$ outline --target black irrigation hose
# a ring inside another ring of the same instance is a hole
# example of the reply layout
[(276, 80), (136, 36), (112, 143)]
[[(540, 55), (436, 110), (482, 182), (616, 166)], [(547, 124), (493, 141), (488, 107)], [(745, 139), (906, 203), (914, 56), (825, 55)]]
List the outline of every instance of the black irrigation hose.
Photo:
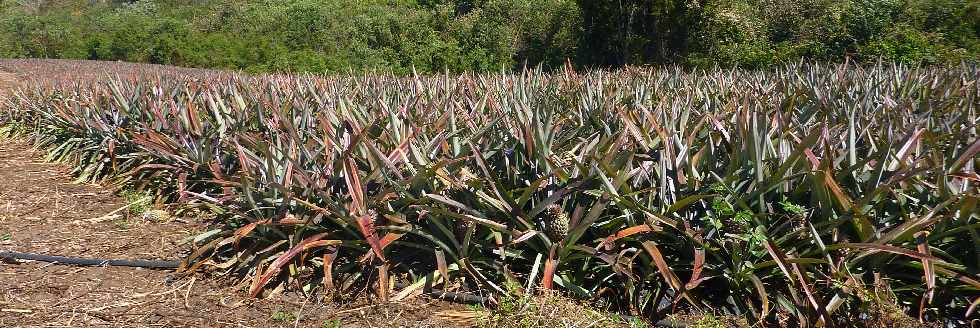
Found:
[(88, 266), (116, 266), (137, 267), (155, 269), (173, 269), (178, 267), (180, 262), (176, 261), (142, 260), (99, 259), (87, 258), (79, 258), (56, 256), (51, 256), (31, 253), (9, 252), (0, 252), (0, 259), (5, 260), (29, 260), (71, 265)]
[(437, 289), (432, 289), (423, 293), (430, 297), (451, 302), (465, 304), (487, 304), (488, 300), (487, 298), (473, 294), (466, 293), (448, 292)]

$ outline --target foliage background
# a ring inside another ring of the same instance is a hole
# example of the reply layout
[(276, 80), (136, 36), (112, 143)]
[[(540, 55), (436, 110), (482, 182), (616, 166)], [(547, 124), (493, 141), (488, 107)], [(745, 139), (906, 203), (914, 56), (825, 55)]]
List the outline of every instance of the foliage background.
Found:
[(240, 69), (251, 72), (332, 72), (384, 70), (404, 74), (415, 68), (419, 72), (495, 71), (540, 64), (549, 69), (561, 66), (567, 59), (580, 68), (672, 63), (702, 67), (722, 66), (761, 67), (803, 59), (841, 61), (845, 58), (869, 62), (878, 60), (931, 63), (975, 61), (980, 53), (980, 2), (973, 0), (439, 0), (152, 0), (128, 1), (106, 0), (0, 0), (0, 57), (116, 60), (198, 67)]

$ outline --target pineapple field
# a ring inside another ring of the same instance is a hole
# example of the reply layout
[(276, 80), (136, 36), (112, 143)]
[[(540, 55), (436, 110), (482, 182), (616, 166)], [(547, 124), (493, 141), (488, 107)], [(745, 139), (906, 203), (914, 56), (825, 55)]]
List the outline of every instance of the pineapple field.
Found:
[(106, 183), (120, 191), (144, 193), (177, 209), (175, 215), (208, 215), (209, 230), (193, 238), (194, 251), (182, 258), (178, 270), (239, 280), (250, 298), (286, 291), (339, 299), (363, 297), (394, 303), (428, 291), (450, 291), (492, 307), (549, 290), (640, 321), (655, 323), (679, 314), (696, 313), (739, 318), (743, 324), (766, 326), (848, 326), (865, 319), (912, 325), (922, 322), (962, 327), (980, 321), (980, 174), (980, 70), (974, 65), (946, 67), (796, 63), (769, 70), (688, 70), (671, 66), (585, 71), (571, 69), (452, 75), (259, 75), (135, 65), (123, 73), (79, 75), (75, 62), (5, 61), (2, 65), (29, 68), (51, 79), (25, 82), (0, 109), (0, 133), (27, 141), (46, 151), (47, 159), (69, 164), (79, 181)]

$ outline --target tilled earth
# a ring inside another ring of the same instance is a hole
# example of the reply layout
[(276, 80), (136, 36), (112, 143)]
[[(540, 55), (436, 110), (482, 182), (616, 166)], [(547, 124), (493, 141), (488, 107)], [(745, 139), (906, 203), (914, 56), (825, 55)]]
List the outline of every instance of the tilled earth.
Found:
[[(170, 271), (122, 267), (78, 267), (39, 262), (19, 261), (14, 263), (0, 262), (0, 327), (210, 327), (214, 326), (259, 327), (277, 326), (292, 327), (375, 327), (460, 326), (460, 323), (442, 322), (432, 318), (436, 310), (461, 309), (458, 305), (416, 299), (400, 304), (371, 304), (368, 300), (347, 304), (324, 302), (296, 295), (281, 295), (262, 300), (247, 300), (233, 282), (197, 277), (176, 277)], [(67, 166), (43, 161), (43, 153), (22, 140), (0, 139), (0, 251), (15, 251), (74, 257), (113, 259), (174, 259), (188, 251), (189, 245), (180, 242), (206, 229), (194, 218), (171, 219), (166, 222), (148, 221), (128, 213), (125, 200), (100, 185), (74, 183)], [(0, 69), (0, 94), (16, 84), (17, 77)]]

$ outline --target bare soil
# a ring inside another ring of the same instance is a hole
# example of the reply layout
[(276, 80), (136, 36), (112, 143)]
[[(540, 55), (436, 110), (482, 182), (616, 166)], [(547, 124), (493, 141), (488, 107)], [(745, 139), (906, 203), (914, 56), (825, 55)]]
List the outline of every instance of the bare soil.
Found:
[(0, 85), (1, 88), (8, 89), (16, 84), (16, 74), (4, 70), (0, 72), (0, 83), (5, 83)]
[[(261, 300), (250, 300), (233, 282), (197, 277), (176, 277), (169, 271), (119, 267), (78, 267), (39, 262), (0, 263), (0, 327), (206, 327), (223, 326), (246, 327), (399, 327), (460, 326), (465, 323), (444, 321), (434, 318), (437, 313), (465, 312), (463, 306), (417, 298), (401, 304), (372, 304), (368, 299), (346, 305), (320, 301), (300, 295), (279, 295)], [(27, 252), (61, 256), (124, 259), (175, 259), (188, 251), (188, 246), (180, 241), (207, 228), (194, 218), (156, 222), (147, 221), (119, 209), (127, 203), (110, 190), (99, 185), (74, 183), (65, 165), (43, 161), (43, 153), (22, 140), (0, 139), (0, 250)], [(0, 97), (18, 82), (18, 76), (0, 68)], [(120, 217), (106, 216), (117, 211)]]

